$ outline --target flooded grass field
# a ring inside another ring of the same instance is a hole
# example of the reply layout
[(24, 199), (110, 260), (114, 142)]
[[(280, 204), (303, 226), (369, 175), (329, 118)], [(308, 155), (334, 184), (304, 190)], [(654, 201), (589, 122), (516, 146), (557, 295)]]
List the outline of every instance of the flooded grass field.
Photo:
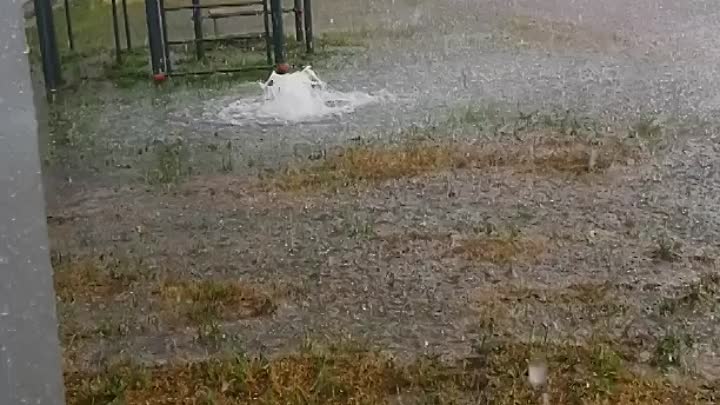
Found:
[[(350, 95), (373, 100), (312, 119), (262, 120), (264, 71), (228, 77), (173, 78), (158, 88), (149, 81), (142, 50), (132, 52), (123, 66), (83, 54), (65, 56), (72, 80), (48, 108), (49, 139), (45, 154), (50, 233), (69, 404), (536, 404), (712, 404), (720, 402), (719, 296), (720, 176), (716, 168), (720, 104), (718, 84), (720, 7), (716, 2), (647, 0), (637, 2), (448, 0), (314, 1), (319, 53), (309, 59), (291, 43), (291, 62), (311, 66), (325, 84), (330, 104)], [(214, 51), (238, 64), (263, 57), (263, 50), (222, 49)], [(107, 31), (87, 19), (99, 18), (88, 8), (78, 16), (77, 36)], [(273, 106), (273, 114), (324, 112), (298, 101)], [(169, 28), (181, 36), (193, 29), (187, 20)], [(301, 98), (316, 91), (308, 82), (296, 95)], [(139, 48), (143, 42), (143, 20), (135, 31)]]

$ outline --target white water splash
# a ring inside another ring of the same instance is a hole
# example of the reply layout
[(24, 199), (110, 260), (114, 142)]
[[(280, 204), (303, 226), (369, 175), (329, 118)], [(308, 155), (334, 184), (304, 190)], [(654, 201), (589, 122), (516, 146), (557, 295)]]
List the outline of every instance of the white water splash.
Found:
[(249, 98), (233, 101), (219, 111), (217, 115), (221, 121), (235, 125), (285, 123), (308, 122), (316, 121), (333, 116), (355, 112), (357, 108), (387, 98), (386, 94), (374, 95), (357, 91), (349, 92), (340, 92), (329, 89), (325, 83), (321, 81), (315, 72), (308, 66), (301, 71), (282, 75), (273, 72), (266, 83), (259, 83), (264, 94), (261, 98)]

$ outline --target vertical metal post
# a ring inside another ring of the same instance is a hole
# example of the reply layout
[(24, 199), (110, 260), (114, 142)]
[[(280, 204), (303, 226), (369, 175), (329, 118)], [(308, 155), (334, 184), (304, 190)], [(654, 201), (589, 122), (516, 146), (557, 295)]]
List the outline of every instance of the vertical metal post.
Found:
[[(40, 49), (42, 55), (43, 69), (46, 89), (51, 93), (55, 92), (61, 82), (61, 67), (54, 25), (51, 0), (34, 0), (34, 5), (36, 16), (36, 23), (38, 31)], [(0, 1), (0, 3), (8, 3), (5, 1)], [(10, 2), (12, 5), (16, 2)]]
[(122, 6), (124, 26), (126, 39), (126, 49), (132, 49), (131, 36), (130, 24), (129, 22), (127, 4), (127, 0), (122, 0), (121, 4)]
[(303, 21), (303, 0), (295, 0), (294, 5), (295, 26), (296, 32), (296, 38), (297, 42), (304, 42)]
[[(29, 64), (26, 53), (25, 23), (20, 1), (0, 1), (0, 48), (2, 52), (0, 59), (0, 123), (0, 191), (0, 206), (2, 210), (0, 217), (0, 340), (0, 404), (33, 404), (64, 405), (64, 395), (52, 273), (48, 252), (49, 248), (39, 152), (38, 128)], [(36, 1), (36, 14), (50, 13), (49, 2), (43, 4)]]
[(121, 49), (119, 27), (117, 11), (117, 0), (111, 0), (112, 15), (112, 19), (114, 39), (116, 60), (118, 64), (122, 62), (121, 57)]
[(271, 0), (271, 9), (273, 32), (273, 39), (275, 63), (277, 65), (286, 63), (286, 52), (285, 43), (284, 24), (283, 17), (282, 0)]
[(75, 49), (74, 42), (74, 35), (72, 27), (72, 20), (71, 16), (69, 0), (64, 0), (64, 7), (66, 23), (67, 32), (68, 40), (68, 45), (71, 51)]
[(170, 74), (172, 71), (172, 66), (170, 58), (170, 47), (168, 41), (168, 33), (166, 20), (165, 5), (164, 0), (159, 0), (157, 4), (158, 8), (158, 13), (161, 23), (161, 29), (163, 49), (163, 59), (166, 73)]
[(192, 15), (194, 30), (196, 50), (196, 58), (201, 61), (204, 57), (203, 39), (202, 20), (202, 11), (199, 7), (200, 3), (200, 0), (192, 0), (193, 10)]
[(272, 54), (272, 41), (270, 27), (270, 13), (268, 5), (268, 0), (263, 0), (263, 18), (265, 34), (266, 46), (266, 53), (267, 61), (268, 65), (272, 65), (273, 61)]
[(146, 19), (148, 31), (148, 42), (150, 53), (151, 65), (153, 75), (161, 74), (166, 72), (166, 59), (164, 49), (165, 45), (162, 33), (162, 25), (160, 19), (160, 5), (157, 0), (145, 0), (146, 12)]
[(312, 0), (304, 0), (304, 8), (303, 12), (304, 16), (306, 51), (310, 54), (314, 53), (314, 38), (313, 27), (312, 4)]

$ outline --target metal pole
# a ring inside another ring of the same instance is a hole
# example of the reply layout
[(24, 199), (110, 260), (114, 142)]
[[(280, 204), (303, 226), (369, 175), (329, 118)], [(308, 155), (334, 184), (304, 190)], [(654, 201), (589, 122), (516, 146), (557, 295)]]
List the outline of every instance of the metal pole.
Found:
[(121, 55), (121, 49), (119, 29), (117, 10), (117, 0), (111, 0), (113, 30), (115, 47), (116, 60), (118, 64), (122, 62)]
[(286, 56), (285, 41), (284, 26), (282, 4), (282, 0), (271, 0), (271, 8), (273, 32), (274, 53), (275, 59), (275, 64), (278, 65), (286, 63)]
[(265, 35), (266, 45), (266, 56), (268, 65), (272, 65), (273, 61), (272, 56), (272, 41), (270, 27), (270, 13), (268, 5), (268, 0), (263, 0), (263, 15)]
[(72, 26), (72, 22), (70, 10), (69, 0), (64, 0), (64, 4), (66, 24), (68, 40), (68, 45), (71, 51), (75, 49), (74, 42), (74, 36)]
[(296, 38), (297, 42), (304, 42), (303, 21), (303, 0), (295, 0), (294, 5), (295, 26), (296, 32)]
[(200, 0), (192, 0), (192, 5), (194, 6), (192, 16), (193, 21), (195, 38), (196, 50), (196, 58), (201, 61), (204, 57), (203, 40), (202, 20), (201, 9), (199, 8)]
[[(21, 1), (0, 1), (0, 36), (2, 44), (2, 56), (0, 60), (0, 97), (3, 101), (0, 107), (0, 181), (0, 205), (2, 211), (0, 218), (0, 342), (0, 404), (31, 404), (64, 405), (64, 394), (52, 272), (48, 252), (49, 248), (39, 152), (39, 144), (33, 86), (31, 81), (29, 64), (26, 53), (25, 24)], [(44, 4), (36, 2), (36, 13), (50, 13), (49, 2)]]
[[(51, 93), (55, 92), (61, 82), (61, 67), (55, 32), (53, 17), (51, 0), (34, 0), (34, 5), (39, 39), (39, 43), (42, 56), (45, 85), (48, 92)], [(8, 3), (5, 1), (0, 1), (0, 3)]]
[(314, 53), (314, 40), (313, 27), (312, 4), (312, 0), (304, 0), (304, 8), (303, 12), (304, 16), (306, 51), (310, 54)]
[(157, 75), (166, 71), (165, 66), (165, 59), (163, 50), (165, 46), (162, 35), (162, 28), (160, 20), (160, 12), (158, 0), (145, 0), (146, 10), (146, 20), (148, 31), (148, 40), (152, 71), (153, 75)]
[(163, 53), (163, 59), (166, 73), (170, 74), (172, 71), (172, 66), (171, 61), (169, 56), (170, 52), (166, 19), (165, 6), (164, 0), (159, 0), (157, 4), (158, 4), (158, 13), (161, 23), (162, 33)]
[(126, 47), (129, 51), (132, 47), (131, 40), (131, 34), (129, 21), (128, 17), (127, 0), (122, 0), (121, 4), (122, 6), (124, 26), (126, 39)]

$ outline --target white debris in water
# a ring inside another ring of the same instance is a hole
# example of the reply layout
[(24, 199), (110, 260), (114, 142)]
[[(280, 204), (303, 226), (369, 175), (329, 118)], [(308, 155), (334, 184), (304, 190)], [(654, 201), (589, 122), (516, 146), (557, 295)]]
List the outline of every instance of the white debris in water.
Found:
[(528, 367), (528, 379), (531, 385), (535, 390), (546, 385), (547, 381), (548, 372), (548, 368), (547, 364), (544, 359), (536, 358), (531, 361)]
[(267, 82), (260, 84), (264, 94), (261, 98), (243, 99), (233, 101), (219, 111), (218, 116), (220, 120), (235, 125), (243, 125), (249, 123), (256, 123), (283, 122), (287, 123), (315, 121), (331, 116), (355, 112), (358, 107), (378, 101), (385, 96), (376, 96), (357, 91), (349, 92), (340, 92), (329, 89), (325, 83), (321, 81), (315, 72), (309, 66), (300, 71), (288, 74), (278, 74), (273, 72)]

